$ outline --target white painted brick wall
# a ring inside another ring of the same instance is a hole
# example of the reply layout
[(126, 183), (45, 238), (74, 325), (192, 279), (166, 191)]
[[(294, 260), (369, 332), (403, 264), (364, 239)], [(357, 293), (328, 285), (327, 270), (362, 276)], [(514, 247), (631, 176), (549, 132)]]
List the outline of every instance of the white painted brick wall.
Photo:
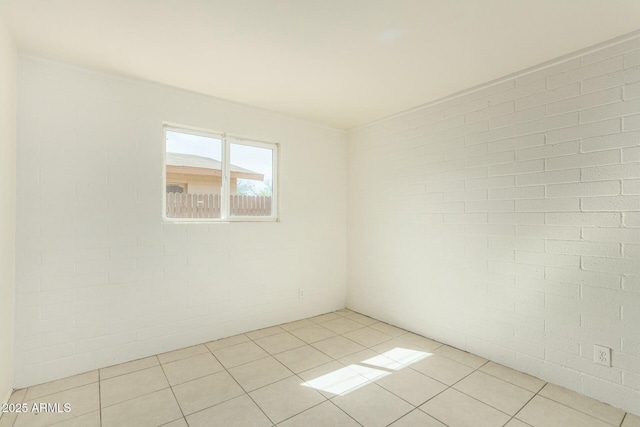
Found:
[(2, 197), (0, 201), (0, 350), (0, 404), (7, 402), (13, 389), (14, 339), (14, 330), (15, 236), (16, 164), (16, 89), (17, 83), (16, 70), (16, 47), (4, 22), (0, 18), (0, 193)]
[[(24, 56), (19, 60), (19, 132), (17, 178), (17, 265), (15, 388), (23, 387), (197, 343), (330, 311), (344, 306), (346, 294), (346, 134), (273, 113), (165, 87), (71, 67)], [(162, 224), (162, 183), (163, 121), (228, 132), (280, 143), (280, 223)], [(305, 299), (298, 300), (298, 288), (305, 288)]]
[(640, 115), (632, 115), (634, 116), (630, 116), (623, 118), (623, 129), (626, 131), (640, 130)]
[[(348, 201), (349, 306), (353, 308), (565, 386), (636, 413), (640, 413), (640, 207), (640, 36), (508, 78), (501, 82), (351, 131), (348, 137), (349, 180)], [(592, 362), (593, 344), (611, 346), (613, 367), (607, 369)], [(429, 192), (439, 195), (424, 200)]]

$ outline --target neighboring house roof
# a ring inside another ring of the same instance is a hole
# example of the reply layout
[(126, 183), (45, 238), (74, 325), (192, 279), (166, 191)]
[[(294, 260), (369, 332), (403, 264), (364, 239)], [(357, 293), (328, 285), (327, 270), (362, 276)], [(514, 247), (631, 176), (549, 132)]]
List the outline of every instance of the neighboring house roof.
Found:
[[(221, 162), (211, 158), (188, 154), (166, 152), (166, 160), (167, 170), (171, 172), (195, 175), (206, 175), (221, 176)], [(262, 181), (265, 175), (231, 164), (231, 178), (239, 178)]]

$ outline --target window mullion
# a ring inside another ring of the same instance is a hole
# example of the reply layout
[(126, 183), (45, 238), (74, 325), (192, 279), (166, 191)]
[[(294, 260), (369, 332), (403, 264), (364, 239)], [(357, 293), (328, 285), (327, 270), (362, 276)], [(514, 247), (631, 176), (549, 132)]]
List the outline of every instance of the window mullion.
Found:
[(227, 220), (230, 216), (230, 147), (230, 143), (225, 133), (223, 136), (222, 171), (223, 178), (222, 181), (221, 198), (222, 218)]

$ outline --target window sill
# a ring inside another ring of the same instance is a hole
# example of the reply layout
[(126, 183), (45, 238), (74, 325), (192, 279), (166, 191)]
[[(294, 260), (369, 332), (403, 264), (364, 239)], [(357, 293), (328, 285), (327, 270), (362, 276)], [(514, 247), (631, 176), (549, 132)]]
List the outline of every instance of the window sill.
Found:
[(204, 224), (227, 223), (257, 222), (280, 222), (279, 218), (273, 217), (235, 217), (233, 218), (218, 219), (214, 218), (195, 218), (191, 219), (187, 218), (163, 218), (163, 223), (168, 224)]

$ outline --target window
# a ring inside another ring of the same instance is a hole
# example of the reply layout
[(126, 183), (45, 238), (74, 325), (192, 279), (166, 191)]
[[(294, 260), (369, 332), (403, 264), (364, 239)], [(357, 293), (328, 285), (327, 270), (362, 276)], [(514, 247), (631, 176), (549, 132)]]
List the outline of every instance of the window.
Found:
[(277, 144), (266, 143), (223, 134), (218, 134), (175, 127), (165, 126), (165, 157), (164, 174), (165, 190), (164, 219), (171, 221), (206, 221), (273, 220), (277, 219), (276, 186)]

